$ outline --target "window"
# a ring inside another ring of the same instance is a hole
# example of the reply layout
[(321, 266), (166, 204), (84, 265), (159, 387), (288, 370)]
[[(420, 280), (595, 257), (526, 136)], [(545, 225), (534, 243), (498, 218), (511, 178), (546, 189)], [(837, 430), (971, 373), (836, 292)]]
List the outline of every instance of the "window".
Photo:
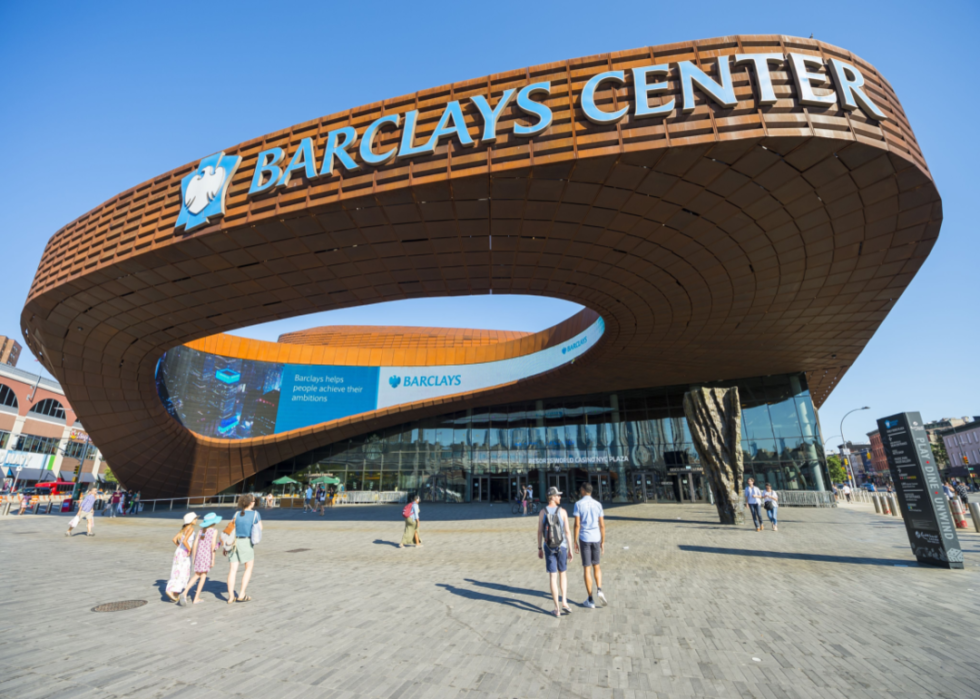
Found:
[(43, 400), (32, 406), (29, 412), (30, 414), (41, 415), (58, 420), (64, 421), (66, 418), (64, 409), (60, 402), (54, 399), (49, 398)]
[(57, 438), (49, 438), (30, 435), (21, 435), (18, 440), (15, 450), (25, 452), (43, 454), (55, 454), (60, 440)]
[(18, 408), (18, 402), (14, 391), (6, 385), (0, 384), (0, 406), (16, 409)]
[(5, 449), (9, 441), (10, 435), (11, 433), (7, 431), (0, 431), (0, 449)]
[(82, 460), (86, 454), (88, 446), (88, 442), (72, 441), (68, 443), (64, 452), (64, 456), (68, 458), (74, 458), (80, 460)]

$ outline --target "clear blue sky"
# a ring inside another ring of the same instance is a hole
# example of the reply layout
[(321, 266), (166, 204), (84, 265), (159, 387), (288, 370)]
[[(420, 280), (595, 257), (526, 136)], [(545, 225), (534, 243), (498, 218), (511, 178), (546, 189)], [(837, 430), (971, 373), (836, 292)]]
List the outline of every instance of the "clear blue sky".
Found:
[[(0, 172), (0, 207), (3, 211), (0, 334), (19, 336), (19, 314), (46, 241), (60, 227), (119, 192), (173, 168), (248, 139), (333, 112), (430, 87), (525, 66), (610, 51), (738, 33), (779, 33), (814, 37), (850, 49), (878, 67), (893, 84), (907, 112), (944, 200), (945, 219), (939, 243), (913, 283), (821, 412), (824, 435), (836, 444), (841, 416), (852, 407), (872, 406), (848, 418), (844, 434), (855, 440), (874, 428), (874, 418), (905, 410), (920, 410), (926, 418), (980, 414), (980, 374), (974, 366), (980, 339), (977, 310), (980, 240), (975, 222), (978, 192), (976, 49), (980, 26), (980, 3), (974, 2), (726, 2), (401, 3), (156, 3), (1, 3), (0, 13), (0, 140), (4, 162)], [(499, 297), (479, 300), (431, 300), (301, 319), (252, 332), (252, 336), (272, 338), (285, 330), (327, 323), (388, 323), (538, 330), (568, 317), (575, 307), (562, 301)], [(37, 372), (41, 366), (28, 353), (21, 367)]]

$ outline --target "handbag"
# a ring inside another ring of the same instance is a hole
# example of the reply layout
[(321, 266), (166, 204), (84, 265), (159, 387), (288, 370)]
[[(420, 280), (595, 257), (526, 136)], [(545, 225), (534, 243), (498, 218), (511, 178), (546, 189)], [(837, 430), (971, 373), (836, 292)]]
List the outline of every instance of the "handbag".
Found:
[(236, 513), (225, 528), (220, 537), (223, 549), (223, 553), (226, 555), (235, 550), (237, 542), (235, 533), (237, 514), (239, 513)]
[(764, 503), (764, 509), (768, 511), (772, 510), (774, 506), (772, 501), (767, 499)]
[(250, 535), (250, 540), (253, 546), (258, 544), (261, 540), (262, 532), (261, 528), (255, 526), (257, 522), (258, 518), (258, 514), (253, 512), (253, 520)]
[(79, 523), (80, 519), (80, 515), (76, 515), (70, 520), (69, 525), (69, 529), (72, 529), (76, 527)]

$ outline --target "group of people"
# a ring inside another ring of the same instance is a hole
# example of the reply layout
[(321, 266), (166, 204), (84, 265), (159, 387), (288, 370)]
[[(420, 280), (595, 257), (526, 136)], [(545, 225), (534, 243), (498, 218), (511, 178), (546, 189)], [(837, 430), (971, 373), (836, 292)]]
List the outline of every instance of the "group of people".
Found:
[(602, 589), (601, 558), (605, 548), (605, 525), (602, 505), (592, 497), (592, 485), (586, 482), (579, 489), (580, 498), (574, 506), (573, 515), (575, 522), (573, 537), (568, 516), (561, 504), (563, 492), (552, 486), (547, 491), (548, 505), (542, 510), (537, 529), (538, 557), (544, 560), (549, 577), (550, 589), (555, 607), (553, 613), (557, 619), (572, 612), (567, 597), (567, 564), (574, 559), (575, 552), (581, 554), (587, 598), (582, 606), (595, 609), (597, 598), (602, 606), (608, 605), (608, 601)]
[(324, 512), (327, 507), (333, 507), (338, 496), (337, 490), (333, 487), (327, 488), (321, 484), (314, 490), (312, 486), (308, 485), (304, 492), (304, 512), (309, 511), (315, 513), (319, 511), (320, 516), (324, 516)]
[(954, 478), (945, 482), (943, 488), (947, 499), (952, 500), (958, 497), (965, 507), (969, 504), (968, 496), (972, 492), (976, 492), (976, 490), (962, 481)]
[[(261, 516), (255, 509), (258, 500), (251, 494), (245, 494), (238, 498), (238, 510), (226, 528), (219, 535), (217, 527), (224, 519), (213, 512), (200, 519), (192, 511), (183, 517), (183, 526), (173, 539), (173, 543), (176, 547), (172, 564), (171, 574), (165, 589), (165, 594), (171, 601), (183, 605), (201, 603), (204, 584), (215, 562), (218, 549), (230, 561), (227, 582), (228, 604), (250, 602), (251, 598), (246, 593), (254, 569), (254, 548), (261, 538), (262, 526)], [(238, 570), (241, 565), (245, 565), (239, 592), (235, 590)], [(192, 603), (187, 598), (197, 584)]]
[(773, 489), (771, 485), (767, 483), (763, 492), (756, 486), (753, 478), (749, 478), (744, 492), (745, 500), (743, 507), (747, 506), (751, 512), (752, 520), (757, 532), (763, 531), (764, 524), (761, 512), (764, 508), (772, 527), (772, 531), (778, 531), (778, 515), (779, 497), (778, 492)]

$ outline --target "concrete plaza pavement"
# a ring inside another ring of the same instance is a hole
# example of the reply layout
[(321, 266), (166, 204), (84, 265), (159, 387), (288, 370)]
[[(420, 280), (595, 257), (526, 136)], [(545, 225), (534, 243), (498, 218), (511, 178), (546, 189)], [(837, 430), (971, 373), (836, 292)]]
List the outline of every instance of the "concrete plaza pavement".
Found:
[[(980, 534), (962, 533), (966, 570), (949, 571), (916, 566), (901, 521), (857, 506), (828, 509), (781, 508), (780, 532), (719, 526), (714, 508), (698, 505), (630, 505), (607, 509), (608, 543), (603, 565), (608, 608), (583, 609), (584, 591), (578, 558), (569, 568), (573, 615), (554, 619), (543, 564), (536, 556), (533, 519), (512, 516), (503, 505), (422, 505), (422, 549), (396, 549), (402, 527), (399, 506), (336, 507), (323, 518), (294, 511), (269, 511), (247, 604), (224, 604), (227, 564), (220, 556), (201, 605), (181, 609), (162, 598), (182, 511), (96, 521), (96, 537), (63, 537), (67, 516), (0, 517), (0, 697), (223, 697), (532, 698), (636, 699), (651, 697), (856, 698), (980, 697)], [(95, 604), (132, 599), (149, 600), (146, 606), (124, 612), (92, 613)]]

